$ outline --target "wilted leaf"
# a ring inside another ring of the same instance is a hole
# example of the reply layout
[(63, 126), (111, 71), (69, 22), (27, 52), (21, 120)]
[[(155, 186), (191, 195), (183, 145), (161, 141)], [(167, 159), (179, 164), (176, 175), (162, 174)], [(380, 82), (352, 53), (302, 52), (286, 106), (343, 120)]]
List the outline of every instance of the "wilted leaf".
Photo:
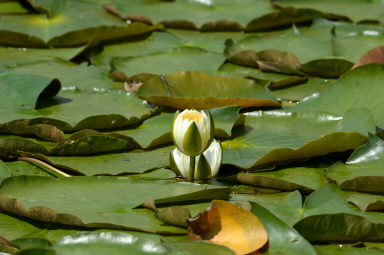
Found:
[(237, 254), (247, 254), (258, 250), (268, 242), (268, 235), (263, 225), (258, 218), (246, 210), (231, 203), (226, 201), (214, 200), (208, 210), (204, 212), (197, 217), (193, 219), (188, 220), (189, 230), (189, 236), (191, 240), (207, 240), (215, 244), (224, 245), (230, 248)]
[[(354, 68), (372, 63), (384, 64), (384, 46), (378, 46), (368, 51), (362, 55), (359, 61), (354, 66)], [(384, 40), (384, 35), (383, 37), (383, 42)]]

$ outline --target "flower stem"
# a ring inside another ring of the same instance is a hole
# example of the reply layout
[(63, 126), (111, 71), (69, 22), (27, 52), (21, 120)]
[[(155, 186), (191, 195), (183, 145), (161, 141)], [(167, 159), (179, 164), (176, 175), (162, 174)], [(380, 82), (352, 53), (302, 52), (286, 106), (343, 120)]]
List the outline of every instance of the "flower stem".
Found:
[(194, 181), (195, 167), (195, 158), (197, 157), (193, 156), (190, 156), (190, 163), (189, 174), (188, 181), (192, 182)]

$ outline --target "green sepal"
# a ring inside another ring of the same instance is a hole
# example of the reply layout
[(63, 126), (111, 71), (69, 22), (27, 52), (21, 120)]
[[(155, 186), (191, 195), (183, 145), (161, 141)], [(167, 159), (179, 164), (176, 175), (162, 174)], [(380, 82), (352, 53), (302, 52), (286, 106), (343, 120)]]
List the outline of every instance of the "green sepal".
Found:
[(207, 149), (202, 146), (202, 139), (198, 128), (195, 122), (193, 121), (185, 133), (182, 143), (184, 151), (183, 151), (186, 155), (191, 156), (197, 156), (202, 153), (205, 149)]
[(173, 156), (173, 150), (170, 151), (170, 157), (169, 155), (171, 170), (179, 177), (183, 177), (180, 170), (178, 168)]
[(211, 168), (208, 161), (204, 155), (202, 154), (201, 154), (197, 163), (197, 166), (195, 172), (195, 180), (199, 180), (208, 179), (212, 177), (212, 173)]

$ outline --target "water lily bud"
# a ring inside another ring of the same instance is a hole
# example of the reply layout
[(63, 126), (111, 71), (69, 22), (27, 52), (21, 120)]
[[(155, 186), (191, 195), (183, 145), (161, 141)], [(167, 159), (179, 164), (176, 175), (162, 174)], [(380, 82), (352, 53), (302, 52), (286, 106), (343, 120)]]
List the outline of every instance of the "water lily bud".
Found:
[(174, 118), (171, 129), (172, 138), (177, 148), (183, 153), (189, 156), (195, 156), (199, 155), (205, 151), (208, 147), (213, 139), (214, 131), (214, 124), (212, 118), (210, 114), (203, 111), (189, 110), (185, 110), (180, 113), (177, 111)]
[[(195, 180), (207, 179), (217, 175), (221, 165), (222, 161), (222, 148), (220, 142), (213, 140), (211, 144), (207, 150), (202, 154), (196, 157), (195, 172)], [(170, 162), (172, 170), (179, 176), (186, 178), (189, 176), (190, 157), (184, 154), (176, 148), (170, 153)]]

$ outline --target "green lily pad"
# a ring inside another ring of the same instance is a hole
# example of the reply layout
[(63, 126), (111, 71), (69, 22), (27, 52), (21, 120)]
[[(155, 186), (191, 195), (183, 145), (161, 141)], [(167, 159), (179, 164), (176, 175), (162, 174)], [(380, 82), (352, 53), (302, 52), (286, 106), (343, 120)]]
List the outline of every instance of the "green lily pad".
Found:
[[(375, 121), (378, 126), (384, 126), (384, 118), (382, 112), (383, 107), (381, 106), (384, 101), (381, 100), (382, 95), (384, 95), (384, 88), (382, 85), (382, 81), (384, 78), (384, 66), (377, 64), (369, 64), (355, 69), (343, 75), (340, 79), (336, 81), (326, 90), (309, 98), (289, 110), (297, 112), (308, 111), (314, 111), (318, 110), (325, 111), (337, 114), (342, 114), (347, 110), (351, 108), (365, 107), (370, 109), (374, 116)], [(364, 94), (360, 92), (364, 90)]]
[(206, 109), (231, 105), (241, 105), (244, 109), (245, 107), (268, 106), (279, 106), (279, 104), (272, 94), (254, 81), (250, 80), (234, 78), (214, 76), (202, 73), (186, 71), (179, 73), (165, 76), (165, 81), (160, 77), (155, 77), (145, 82), (140, 88), (138, 92), (139, 96), (155, 104), (168, 106), (180, 109)]
[(335, 152), (340, 152), (354, 149), (363, 144), (367, 139), (366, 134), (375, 130), (375, 126), (370, 112), (366, 109), (354, 109), (345, 113), (343, 117), (321, 112), (312, 112), (298, 113), (283, 111), (270, 111), (262, 112), (260, 111), (245, 113), (245, 123), (243, 127), (233, 129), (234, 139), (223, 141), (222, 144), (224, 151), (223, 163), (237, 166), (245, 169), (254, 168), (261, 168), (267, 165), (274, 165), (285, 161), (305, 159), (312, 157), (324, 155)]
[(216, 31), (218, 32), (202, 32), (193, 30), (171, 29), (167, 29), (166, 31), (182, 39), (185, 45), (196, 47), (207, 50), (208, 51), (222, 53), (224, 52), (227, 39), (232, 41), (230, 42), (236, 42), (241, 39), (245, 37), (249, 36), (249, 34), (234, 32)]
[(262, 206), (267, 209), (274, 214), (281, 220), (290, 226), (291, 226), (299, 220), (301, 216), (302, 197), (299, 191), (292, 192), (285, 192), (270, 194), (231, 194), (230, 201), (237, 203), (246, 202), (254, 202)]
[(104, 254), (108, 253), (115, 254), (127, 254), (127, 251), (136, 254), (167, 254), (166, 249), (161, 244), (150, 239), (143, 238), (132, 234), (115, 232), (108, 232), (94, 233), (80, 233), (65, 237), (54, 244), (52, 248), (56, 251), (57, 254), (69, 254), (73, 255), (88, 254)]
[(167, 75), (188, 70), (191, 71), (197, 71), (210, 74), (215, 73), (225, 59), (223, 55), (215, 52), (210, 52), (199, 48), (191, 47), (182, 47), (169, 50), (170, 51), (157, 52), (146, 55), (114, 58), (111, 62), (112, 73), (122, 73), (127, 81), (131, 76), (142, 73), (147, 73), (161, 75)]
[(269, 188), (281, 190), (286, 191), (295, 191), (293, 190), (310, 191), (315, 190), (326, 184), (327, 182), (323, 175), (325, 170), (320, 168), (298, 167), (294, 167), (292, 168), (287, 168), (275, 171), (260, 172), (254, 173), (238, 173), (236, 177), (239, 182), (243, 184), (255, 186), (263, 188)]
[(130, 40), (115, 44), (105, 45), (101, 53), (97, 54), (91, 58), (91, 62), (98, 67), (102, 67), (105, 72), (109, 72), (110, 68), (109, 63), (112, 58), (117, 57), (123, 57), (134, 56), (147, 55), (152, 53), (159, 52), (169, 51), (173, 48), (182, 46), (184, 43), (182, 39), (170, 33), (166, 32), (154, 31), (149, 35), (141, 36), (137, 38), (133, 38)]
[(341, 18), (346, 17), (354, 22), (371, 21), (375, 21), (382, 20), (384, 11), (384, 4), (380, 1), (356, 0), (351, 1), (345, 0), (335, 2), (330, 0), (323, 1), (317, 0), (311, 1), (313, 0), (273, 0), (272, 3), (276, 6), (280, 8), (286, 7), (290, 7), (306, 9), (313, 10), (317, 12), (323, 12), (324, 14), (334, 18), (337, 17)]
[(11, 1), (7, 2), (0, 2), (0, 14), (24, 14), (28, 12), (28, 10), (23, 7), (18, 1)]
[(384, 179), (384, 175), (382, 171), (384, 163), (384, 141), (370, 133), (368, 142), (354, 151), (348, 159), (345, 164), (341, 162), (338, 162), (331, 166), (326, 172), (327, 178), (335, 180), (342, 189), (349, 190), (372, 193), (384, 194), (384, 189), (382, 183)]
[(256, 203), (251, 202), (251, 212), (257, 216), (263, 224), (268, 234), (269, 243), (269, 247), (267, 253), (271, 255), (278, 254), (282, 254), (286, 255), (291, 254), (315, 255), (316, 253), (314, 249), (309, 242), (302, 237), (297, 231), (285, 223), (269, 211), (262, 206)]
[(60, 58), (68, 61), (75, 57), (83, 51), (85, 47), (73, 48), (49, 49), (20, 48), (0, 47), (0, 55), (1, 57), (0, 62), (0, 66), (14, 66), (18, 64), (22, 64), (34, 62), (39, 61), (53, 60), (56, 58)]
[(328, 44), (305, 36), (299, 33), (293, 31), (286, 33), (282, 34), (264, 38), (259, 36), (251, 36), (243, 39), (234, 44), (230, 49), (229, 47), (229, 53), (233, 55), (242, 51), (248, 50), (252, 50), (257, 52), (269, 49), (274, 49), (282, 51), (289, 52), (293, 53), (298, 59), (302, 63), (308, 62), (317, 59), (321, 59), (325, 57), (333, 56), (330, 45), (330, 41)]
[(169, 146), (148, 151), (139, 150), (135, 150), (128, 152), (124, 152), (91, 156), (71, 156), (67, 157), (59, 156), (49, 156), (46, 160), (51, 164), (57, 167), (66, 169), (86, 175), (111, 175), (132, 174), (143, 173), (150, 170), (169, 166), (169, 154), (173, 147)]
[(15, 116), (22, 115), (20, 116), (25, 116), (29, 113), (33, 113), (36, 108), (39, 97), (40, 98), (55, 96), (60, 89), (60, 84), (57, 80), (39, 76), (18, 74), (14, 73), (2, 72), (0, 76), (0, 123), (10, 121), (16, 119)]
[(122, 17), (126, 19), (143, 20), (150, 22), (157, 23), (161, 22), (170, 27), (180, 27), (189, 29), (194, 28), (200, 28), (203, 30), (241, 30), (251, 19), (265, 15), (273, 11), (272, 7), (267, 0), (258, 1), (256, 5), (252, 0), (235, 1), (225, 0), (219, 2), (207, 1), (195, 1), (181, 0), (173, 2), (165, 1), (148, 1), (144, 2), (139, 0), (132, 0), (128, 6), (124, 0), (86, 0), (90, 2), (107, 3), (113, 5), (117, 13)]
[(303, 218), (293, 226), (308, 240), (319, 242), (348, 242), (355, 241), (380, 240), (383, 238), (384, 218), (382, 213), (369, 212), (365, 213), (361, 211), (355, 206), (350, 204), (344, 199), (341, 191), (334, 185), (328, 184), (308, 196), (305, 201), (303, 211)]
[(21, 16), (14, 15), (2, 16), (0, 20), (0, 43), (8, 45), (19, 46), (44, 47), (48, 46), (63, 47), (68, 47), (82, 45), (86, 44), (90, 42), (95, 43), (99, 41), (116, 39), (119, 38), (138, 35), (146, 33), (158, 28), (158, 26), (150, 26), (140, 23), (125, 24), (124, 22), (105, 11), (97, 5), (80, 1), (74, 1), (68, 0), (63, 10), (53, 17), (49, 18), (44, 14), (25, 15)]
[(17, 65), (7, 69), (19, 73), (27, 74), (59, 79), (64, 90), (79, 89), (83, 91), (105, 91), (111, 89), (123, 88), (122, 84), (118, 83), (112, 81), (97, 68), (93, 66), (89, 66), (85, 63), (78, 65), (72, 62), (56, 60), (57, 61), (41, 61)]
[(34, 10), (40, 13), (45, 13), (49, 19), (60, 13), (65, 9), (67, 2), (66, 0), (26, 0)]
[(335, 55), (336, 56), (341, 57), (350, 61), (356, 63), (364, 53), (373, 48), (380, 45), (384, 45), (384, 29), (378, 26), (360, 25), (353, 26), (336, 26), (332, 40), (332, 49)]
[(314, 245), (314, 247), (318, 255), (331, 255), (335, 254), (342, 255), (380, 255), (384, 254), (384, 250), (377, 249), (373, 248), (363, 247), (350, 247), (346, 245)]
[(342, 194), (348, 202), (353, 204), (362, 210), (367, 212), (374, 211), (383, 212), (384, 210), (384, 196), (382, 195), (376, 195), (364, 193), (352, 192), (343, 192)]
[(194, 254), (202, 254), (233, 255), (235, 254), (232, 250), (225, 246), (219, 245), (214, 244), (206, 241), (191, 241), (187, 242), (165, 242), (161, 243), (167, 248), (168, 253), (173, 252), (171, 253)]
[(0, 161), (0, 180), (2, 180), (3, 179), (11, 176), (11, 173), (6, 164), (1, 160)]
[(92, 227), (102, 227), (137, 230), (155, 233), (185, 233), (183, 229), (167, 226), (162, 226), (149, 209), (133, 209), (149, 199), (154, 199), (156, 203), (184, 202), (204, 199), (208, 200), (216, 198), (221, 199), (228, 196), (228, 188), (186, 183), (179, 183), (172, 181), (135, 180), (130, 178), (98, 177), (76, 177), (53, 179), (45, 177), (31, 176), (9, 177), (1, 183), (1, 209), (20, 215), (34, 219), (77, 226)]
[(23, 161), (10, 161), (8, 162), (3, 162), (3, 164), (8, 170), (10, 174), (10, 176), (27, 175), (45, 176), (52, 177), (56, 177), (56, 175), (53, 175), (49, 172), (31, 163)]

